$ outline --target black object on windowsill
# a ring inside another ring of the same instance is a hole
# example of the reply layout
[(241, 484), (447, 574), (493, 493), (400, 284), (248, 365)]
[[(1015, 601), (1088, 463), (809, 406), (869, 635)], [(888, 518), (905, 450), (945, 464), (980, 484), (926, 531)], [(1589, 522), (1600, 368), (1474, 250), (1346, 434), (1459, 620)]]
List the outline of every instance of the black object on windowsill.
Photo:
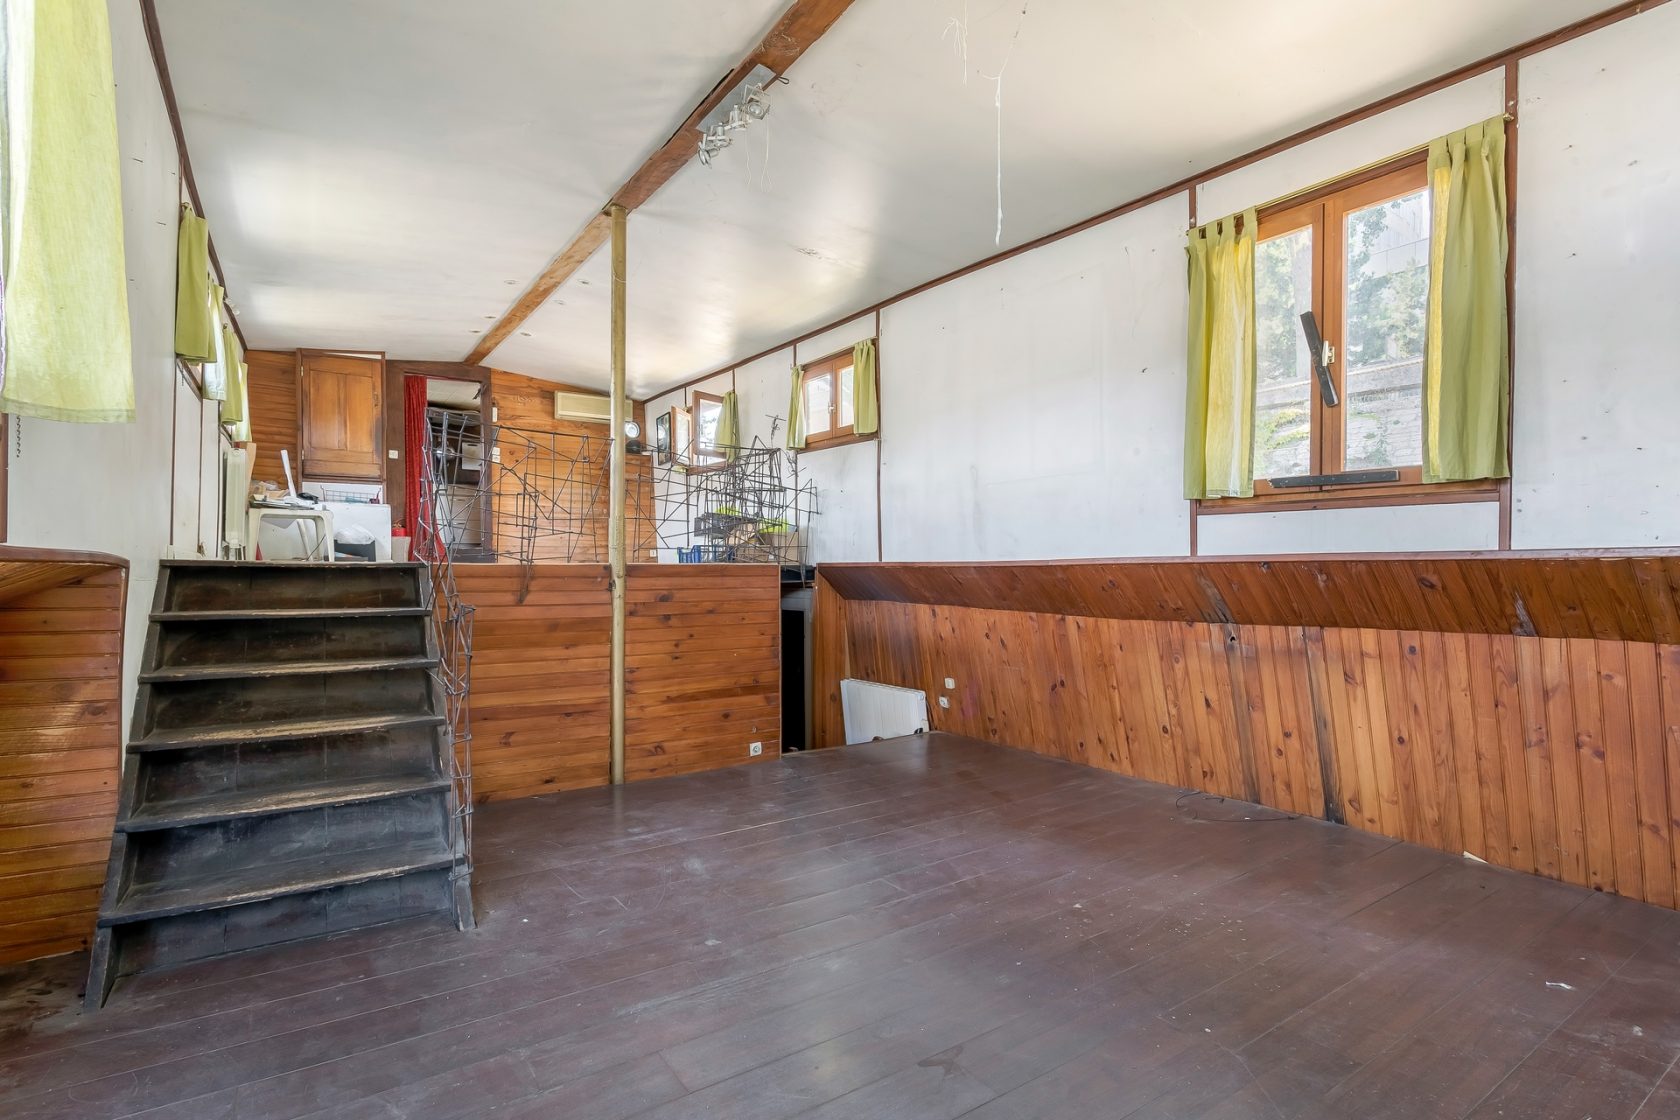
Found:
[(1269, 484), (1276, 489), (1287, 489), (1328, 486), (1352, 486), (1395, 482), (1399, 480), (1399, 472), (1395, 469), (1373, 469), (1325, 474), (1285, 477), (1269, 479)]

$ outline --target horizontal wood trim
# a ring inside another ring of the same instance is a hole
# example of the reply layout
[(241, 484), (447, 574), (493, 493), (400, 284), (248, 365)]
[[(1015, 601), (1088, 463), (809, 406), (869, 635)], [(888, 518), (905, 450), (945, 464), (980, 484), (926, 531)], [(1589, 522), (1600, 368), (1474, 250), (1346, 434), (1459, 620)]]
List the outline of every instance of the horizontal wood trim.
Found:
[(1050, 563), (906, 564), (828, 564), (820, 569), (828, 587), (841, 598), (1003, 609), (1121, 619), (1264, 625), (1298, 625), (1680, 643), (1680, 550), (1398, 554), (1111, 560)]

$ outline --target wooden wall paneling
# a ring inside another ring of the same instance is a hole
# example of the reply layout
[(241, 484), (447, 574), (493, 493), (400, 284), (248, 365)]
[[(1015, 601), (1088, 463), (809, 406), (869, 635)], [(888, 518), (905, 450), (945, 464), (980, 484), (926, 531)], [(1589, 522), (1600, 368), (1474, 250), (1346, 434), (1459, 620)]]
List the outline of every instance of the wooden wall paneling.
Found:
[(40, 586), (40, 563), (34, 564), (33, 579), (14, 581), (0, 599), (0, 965), (85, 948), (94, 927), (114, 823), (121, 754), (122, 633), (126, 591), (126, 561), (106, 555), (91, 563), (87, 555), (0, 548), (0, 587), (6, 587), (8, 568), (30, 566), (27, 554), (60, 565), (55, 586)]
[(1633, 747), (1637, 821), (1639, 830), (1642, 878), (1641, 897), (1660, 905), (1675, 906), (1680, 900), (1677, 884), (1675, 816), (1680, 815), (1680, 772), (1664, 755), (1664, 713), (1665, 697), (1660, 684), (1659, 659), (1665, 647), (1653, 648), (1629, 643), (1626, 667), (1631, 739)]
[(851, 630), (847, 617), (850, 603), (836, 592), (820, 569), (814, 585), (812, 627), (813, 633), (812, 680), (809, 688), (813, 704), (812, 725), (813, 746), (819, 748), (842, 745), (845, 741), (839, 682), (852, 674), (849, 658)]
[[(526, 600), (520, 604), (521, 565), (457, 565), (461, 598), (475, 606), (471, 706), (475, 799), (490, 801), (606, 784), (609, 777), (610, 600), (607, 567), (593, 564), (536, 564)], [(771, 759), (780, 754), (780, 571), (772, 566), (631, 565), (626, 591), (631, 615), (627, 646), (627, 778), (635, 780)], [(763, 742), (763, 753), (755, 759), (746, 749), (751, 741)]]
[[(835, 583), (821, 584), (824, 655), (816, 686), (825, 694), (841, 673), (942, 693), (944, 676), (957, 678), (951, 709), (931, 709), (935, 726), (1079, 762), (1317, 816), (1516, 869), (1674, 907), (1680, 900), (1680, 645), (1627, 640), (1623, 632), (1664, 633), (1669, 564), (1662, 556), (1588, 567), (1622, 574), (1556, 593), (1483, 564), (1468, 568), (1472, 618), (1495, 612), (1489, 589), (1521, 587), (1522, 612), (1544, 636), (1440, 629), (1457, 620), (1420, 582), (1416, 594), (1384, 577), (1385, 559), (1371, 559), (1335, 592), (1333, 610), (1359, 619), (1430, 618), (1433, 628), (1311, 627), (1107, 618), (1090, 614), (1088, 570), (1061, 595), (1076, 614), (843, 597)], [(1152, 613), (1166, 597), (1205, 595), (1229, 615), (1244, 601), (1180, 568), (1128, 583), (1128, 601)], [(944, 595), (954, 584), (919, 572), (907, 584), (872, 573), (846, 586)], [(1036, 574), (1015, 571), (992, 581), (1037, 604)], [(1557, 585), (1574, 569), (1560, 558), (1546, 574)]]
[(1163, 621), (1479, 633), (1680, 643), (1680, 613), (1674, 589), (1680, 578), (1680, 551), (1631, 552), (1600, 550), (1493, 556), (1473, 553), (1415, 554), (1374, 557), (1189, 558), (1038, 563), (928, 564), (824, 564), (824, 576), (846, 598), (974, 607), (1005, 605), (1015, 611)]
[[(665, 776), (742, 763), (770, 761), (781, 753), (780, 570), (772, 565), (676, 565), (632, 564), (626, 580), (627, 615), (626, 772), (629, 778)], [(749, 743), (762, 743), (762, 755), (750, 756)]]
[(253, 479), (272, 481), (284, 487), (280, 450), (290, 451), (295, 478), (298, 469), (301, 444), (299, 401), (299, 382), (296, 352), (246, 351), (252, 443), (256, 445), (257, 454), (253, 466)]
[(1618, 641), (1595, 642), (1598, 671), (1597, 684), (1600, 734), (1592, 749), (1604, 773), (1606, 806), (1609, 810), (1617, 893), (1640, 895), (1644, 890), (1643, 851), (1640, 836), (1637, 763), (1633, 731), (1631, 699), (1628, 690), (1628, 645)]
[(1672, 843), (1671, 864), (1675, 873), (1675, 896), (1680, 900), (1680, 645), (1664, 645), (1658, 648), (1661, 714), (1667, 781), (1667, 815)]

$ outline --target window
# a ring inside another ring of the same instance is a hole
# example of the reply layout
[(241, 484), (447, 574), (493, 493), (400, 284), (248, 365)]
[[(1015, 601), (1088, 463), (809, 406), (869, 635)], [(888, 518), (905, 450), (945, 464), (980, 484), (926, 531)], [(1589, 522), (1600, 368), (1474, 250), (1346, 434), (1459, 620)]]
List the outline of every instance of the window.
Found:
[(854, 429), (854, 376), (852, 350), (848, 348), (839, 354), (807, 365), (803, 372), (801, 413), (805, 426), (807, 449), (873, 438), (867, 435), (859, 436)]
[[(1256, 498), (1293, 499), (1378, 493), (1421, 487), (1423, 368), (1428, 299), (1431, 221), (1425, 161), (1420, 157), (1260, 215), (1255, 261), (1256, 375), (1253, 466)], [(1315, 355), (1310, 330), (1322, 334), (1321, 350)]]
[(719, 446), (718, 432), (723, 410), (722, 397), (697, 391), (692, 394), (691, 411), (693, 419), (693, 435), (694, 451), (691, 464), (697, 469), (704, 469), (721, 465), (727, 461)]
[(679, 407), (673, 407), (669, 413), (671, 434), (671, 459), (678, 467), (688, 467), (694, 462), (693, 433), (693, 421), (689, 410)]

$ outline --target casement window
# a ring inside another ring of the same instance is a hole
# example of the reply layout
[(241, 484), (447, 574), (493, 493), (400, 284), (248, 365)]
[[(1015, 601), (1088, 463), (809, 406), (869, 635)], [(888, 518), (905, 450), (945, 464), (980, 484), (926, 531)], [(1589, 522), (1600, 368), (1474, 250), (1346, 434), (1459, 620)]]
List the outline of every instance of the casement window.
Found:
[(1505, 184), (1506, 122), (1497, 116), (1431, 141), (1427, 149), (1262, 209), (1216, 219), (1189, 232), (1184, 494), (1204, 509), (1231, 511), (1267, 503), (1279, 507), (1495, 500), (1509, 475), (1509, 215)]
[(719, 428), (723, 415), (724, 405), (721, 397), (708, 393), (696, 391), (692, 394), (690, 413), (692, 417), (693, 439), (693, 451), (688, 461), (693, 469), (702, 470), (723, 465), (727, 460), (719, 442)]
[(801, 382), (801, 414), (805, 431), (805, 446), (807, 450), (868, 438), (855, 432), (855, 381), (852, 348), (805, 366)]
[(1254, 261), (1256, 350), (1253, 465), (1255, 494), (1307, 495), (1367, 486), (1386, 489), (1421, 486), (1423, 374), (1429, 291), (1430, 199), (1422, 157), (1405, 165), (1260, 215)]

